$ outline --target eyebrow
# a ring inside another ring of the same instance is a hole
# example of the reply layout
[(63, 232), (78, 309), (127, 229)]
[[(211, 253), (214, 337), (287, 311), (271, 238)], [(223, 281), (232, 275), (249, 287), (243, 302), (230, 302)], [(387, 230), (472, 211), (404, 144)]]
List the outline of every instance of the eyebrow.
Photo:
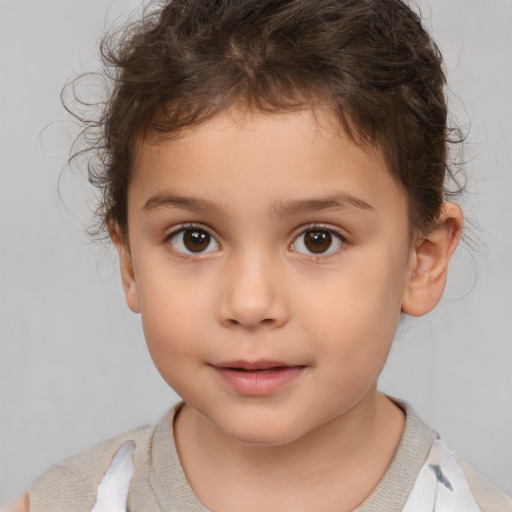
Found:
[(226, 208), (220, 203), (208, 200), (172, 194), (157, 194), (146, 201), (143, 208), (144, 211), (149, 211), (164, 207), (170, 207), (197, 212), (216, 211), (214, 212), (222, 213), (226, 211)]
[[(336, 193), (325, 197), (279, 201), (271, 205), (270, 212), (272, 217), (279, 218), (287, 216), (317, 211), (326, 210), (348, 211), (352, 210), (367, 210), (371, 211), (375, 209), (363, 200), (352, 195), (344, 193)], [(227, 208), (222, 203), (214, 201), (172, 194), (157, 194), (146, 201), (144, 205), (143, 210), (147, 212), (164, 207), (169, 207), (201, 213), (208, 212), (214, 212), (220, 215), (227, 213)]]
[(347, 211), (354, 210), (375, 210), (372, 206), (365, 201), (352, 195), (344, 193), (337, 193), (325, 197), (280, 201), (275, 204), (271, 207), (271, 213), (277, 218), (289, 215), (299, 214), (325, 210)]

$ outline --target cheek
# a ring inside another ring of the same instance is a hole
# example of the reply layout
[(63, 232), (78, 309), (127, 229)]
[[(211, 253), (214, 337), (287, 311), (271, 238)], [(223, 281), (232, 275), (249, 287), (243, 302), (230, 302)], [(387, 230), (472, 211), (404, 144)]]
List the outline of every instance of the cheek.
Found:
[(302, 329), (308, 331), (310, 336), (321, 346), (327, 357), (332, 358), (342, 364), (350, 361), (355, 365), (362, 367), (375, 361), (376, 367), (381, 367), (384, 363), (394, 337), (400, 316), (401, 299), (405, 285), (404, 273), (397, 270), (402, 267), (384, 254), (372, 261), (361, 259), (362, 265), (348, 265), (350, 272), (341, 272), (325, 280), (311, 291), (307, 302), (308, 306), (302, 310), (299, 316), (302, 320)]
[(198, 337), (208, 337), (207, 321), (208, 313), (211, 309), (209, 295), (203, 288), (199, 289), (191, 283), (184, 283), (177, 279), (168, 281), (172, 285), (165, 285), (163, 279), (142, 291), (141, 296), (141, 310), (142, 322), (147, 345), (154, 363), (168, 382), (167, 374), (180, 368), (180, 364), (187, 360), (199, 360), (198, 351)]

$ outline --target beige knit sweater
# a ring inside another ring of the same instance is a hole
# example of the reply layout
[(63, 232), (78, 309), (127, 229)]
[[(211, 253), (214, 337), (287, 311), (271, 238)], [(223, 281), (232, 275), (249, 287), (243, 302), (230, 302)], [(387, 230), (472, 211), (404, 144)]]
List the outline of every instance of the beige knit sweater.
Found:
[[(98, 485), (118, 448), (126, 440), (134, 440), (137, 446), (135, 457), (135, 468), (128, 498), (128, 512), (208, 512), (207, 508), (196, 497), (188, 484), (178, 457), (173, 437), (173, 420), (180, 403), (161, 419), (156, 426), (145, 426), (118, 436), (86, 451), (67, 458), (44, 473), (31, 487), (17, 510), (35, 512), (90, 512), (94, 504)], [(399, 403), (406, 413), (406, 422), (404, 432), (393, 461), (378, 486), (356, 512), (397, 512), (402, 511), (437, 434), (423, 423), (405, 403)], [(459, 460), (472, 494), (483, 512), (512, 512), (512, 500), (466, 464)]]

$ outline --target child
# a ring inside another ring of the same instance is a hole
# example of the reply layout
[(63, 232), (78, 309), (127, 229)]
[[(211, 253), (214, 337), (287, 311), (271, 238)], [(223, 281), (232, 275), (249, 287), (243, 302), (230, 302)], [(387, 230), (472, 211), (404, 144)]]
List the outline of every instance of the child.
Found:
[(412, 11), (399, 0), (244, 0), (175, 0), (130, 29), (117, 53), (106, 56), (117, 71), (113, 93), (104, 113), (104, 169), (91, 177), (103, 192), (102, 218), (119, 252), (124, 290), (129, 308), (141, 313), (147, 344), (158, 371), (184, 400), (156, 425), (129, 432), (54, 466), (36, 481), (18, 506), (37, 512), (107, 510), (104, 499), (117, 501), (111, 506), (132, 511), (257, 511), (261, 510), (370, 511), (512, 511), (512, 501), (450, 453), (435, 433), (420, 421), (408, 405), (377, 392), (376, 385), (402, 313), (421, 317), (438, 303), (445, 285), (448, 263), (462, 232), (462, 214), (455, 204), (445, 201), (448, 131), (441, 56)]

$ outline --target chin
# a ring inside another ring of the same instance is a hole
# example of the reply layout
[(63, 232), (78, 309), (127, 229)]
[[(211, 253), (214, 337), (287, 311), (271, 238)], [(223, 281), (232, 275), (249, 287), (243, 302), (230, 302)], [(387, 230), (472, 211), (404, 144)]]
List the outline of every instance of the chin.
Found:
[(249, 424), (245, 421), (238, 424), (231, 424), (224, 429), (222, 425), (217, 425), (226, 436), (244, 444), (258, 446), (281, 446), (290, 444), (302, 437), (305, 433), (299, 432), (295, 425), (291, 425), (286, 422), (276, 422), (277, 424), (270, 421), (263, 421), (256, 424), (253, 422)]

